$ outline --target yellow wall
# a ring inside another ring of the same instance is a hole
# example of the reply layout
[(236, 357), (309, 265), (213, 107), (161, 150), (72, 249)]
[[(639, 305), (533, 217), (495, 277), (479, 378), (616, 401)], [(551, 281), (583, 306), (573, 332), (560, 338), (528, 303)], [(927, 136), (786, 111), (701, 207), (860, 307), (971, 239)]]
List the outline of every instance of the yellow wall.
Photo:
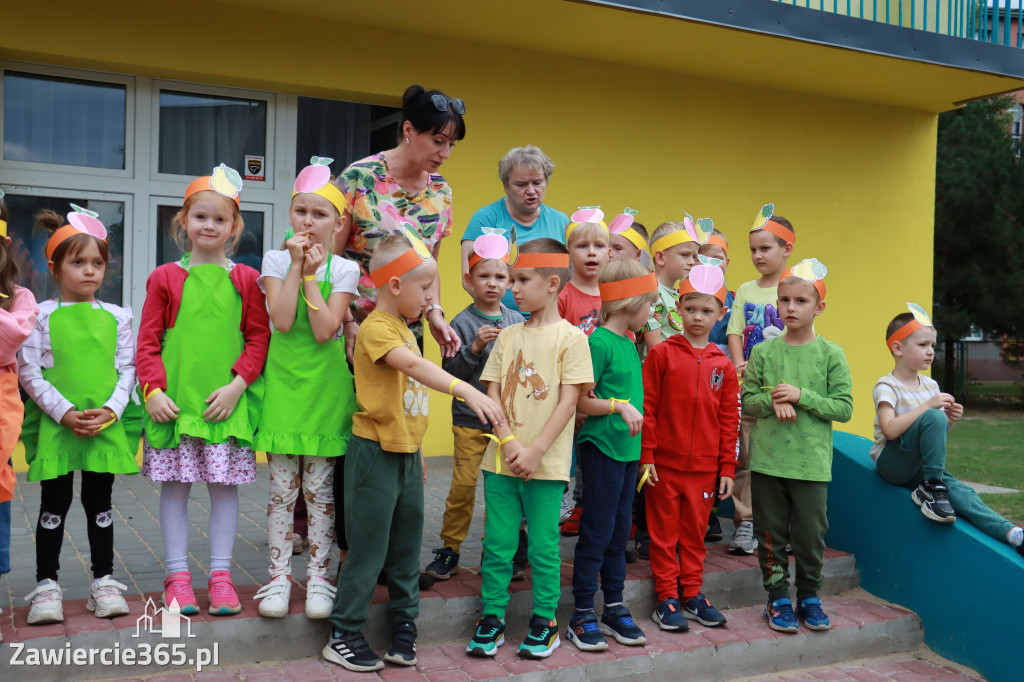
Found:
[[(795, 258), (816, 257), (829, 267), (829, 302), (817, 330), (845, 348), (854, 375), (855, 411), (849, 430), (869, 436), (872, 423), (871, 388), (875, 379), (891, 369), (883, 343), (884, 325), (911, 300), (930, 306), (936, 114), (919, 111), (733, 85), (679, 74), (451, 40), (435, 45), (427, 33), (413, 34), (241, 12), (209, 4), (201, 13), (204, 20), (185, 29), (171, 20), (190, 13), (185, 2), (165, 21), (154, 15), (156, 5), (124, 4), (124, 14), (96, 15), (97, 8), (57, 0), (58, 8), (47, 6), (47, 40), (39, 40), (38, 12), (27, 2), (5, 11), (3, 57), (213, 83), (395, 104), (405, 86), (418, 81), (466, 100), (468, 135), (442, 170), (455, 189), (456, 232), (442, 247), (443, 304), (451, 316), (469, 302), (459, 285), (458, 238), (475, 209), (502, 196), (495, 163), (509, 147), (529, 143), (541, 146), (557, 163), (547, 203), (569, 213), (577, 205), (602, 204), (610, 214), (627, 205), (640, 209), (637, 219), (651, 227), (664, 220), (680, 218), (683, 207), (696, 216), (710, 216), (734, 243), (728, 282), (732, 288), (755, 275), (746, 252), (746, 233), (755, 212), (769, 200), (794, 223), (798, 237)], [(425, 452), (432, 455), (451, 453), (449, 398), (435, 394)]]

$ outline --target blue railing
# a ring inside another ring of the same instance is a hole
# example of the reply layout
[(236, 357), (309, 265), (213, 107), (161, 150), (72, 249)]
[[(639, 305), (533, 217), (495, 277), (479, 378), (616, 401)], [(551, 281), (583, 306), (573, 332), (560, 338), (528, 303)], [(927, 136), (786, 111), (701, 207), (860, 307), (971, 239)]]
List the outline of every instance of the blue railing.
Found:
[(780, 3), (820, 10), (862, 19), (902, 26), (957, 37), (1024, 48), (1024, 0), (773, 0)]

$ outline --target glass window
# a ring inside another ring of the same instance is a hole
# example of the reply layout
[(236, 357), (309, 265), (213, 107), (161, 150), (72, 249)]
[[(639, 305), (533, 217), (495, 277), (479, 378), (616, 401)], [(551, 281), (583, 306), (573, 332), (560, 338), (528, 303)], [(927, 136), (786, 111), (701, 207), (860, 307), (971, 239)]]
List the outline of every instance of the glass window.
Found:
[(263, 100), (235, 98), (211, 95), (160, 90), (158, 171), (162, 173), (193, 176), (207, 175), (217, 164), (224, 163), (242, 173), (246, 155), (266, 156), (267, 103)]
[(4, 159), (10, 160), (116, 169), (125, 169), (126, 85), (6, 71), (4, 75)]
[(394, 147), (399, 136), (401, 120), (400, 109), (392, 107), (304, 97), (298, 97), (298, 122), (296, 140), (296, 174), (309, 163), (309, 159), (315, 155), (333, 158), (332, 170), (337, 173), (351, 163), (377, 152)]
[[(237, 263), (243, 263), (261, 272), (263, 250), (264, 216), (263, 212), (241, 210), (245, 227), (234, 254), (229, 256)], [(157, 218), (160, 230), (157, 246), (157, 265), (177, 261), (183, 253), (175, 242), (171, 229), (171, 223), (180, 206), (159, 205)]]
[(125, 206), (123, 202), (90, 200), (85, 198), (63, 198), (7, 194), (4, 198), (9, 210), (8, 233), (21, 273), (18, 283), (32, 291), (38, 301), (57, 298), (60, 289), (48, 269), (45, 247), (52, 233), (44, 227), (36, 227), (36, 217), (42, 210), (51, 209), (63, 217), (72, 210), (69, 204), (73, 203), (98, 213), (108, 232), (107, 239), (109, 260), (103, 284), (96, 295), (99, 300), (121, 305), (122, 299), (124, 214)]

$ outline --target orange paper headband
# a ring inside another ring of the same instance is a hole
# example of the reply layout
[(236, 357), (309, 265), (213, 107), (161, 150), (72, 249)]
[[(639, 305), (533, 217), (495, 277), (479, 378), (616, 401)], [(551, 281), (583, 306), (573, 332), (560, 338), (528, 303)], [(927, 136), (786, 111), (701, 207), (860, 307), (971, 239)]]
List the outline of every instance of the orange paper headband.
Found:
[(185, 193), (184, 200), (186, 201), (194, 194), (201, 191), (213, 191), (233, 200), (240, 208), (240, 198), (239, 193), (242, 186), (241, 178), (237, 172), (222, 163), (214, 169), (211, 175), (198, 178), (192, 181), (188, 186)]
[(795, 234), (793, 231), (774, 221), (769, 219), (761, 229), (768, 232), (790, 244), (795, 244)]
[(71, 203), (73, 211), (67, 214), (68, 223), (56, 230), (47, 242), (45, 252), (48, 260), (52, 260), (53, 253), (62, 242), (78, 234), (86, 234), (106, 242), (107, 231), (95, 212), (91, 211)]
[(641, 276), (618, 281), (599, 284), (600, 296), (602, 301), (614, 301), (643, 295), (658, 290), (658, 283), (654, 273)]
[(385, 286), (389, 282), (392, 277), (400, 277), (414, 269), (428, 260), (430, 258), (425, 259), (419, 254), (415, 248), (411, 248), (391, 262), (369, 273), (375, 287), (378, 288)]
[(650, 249), (652, 253), (659, 251), (664, 251), (676, 245), (695, 241), (686, 229), (681, 229), (661, 237), (651, 245)]
[(711, 295), (720, 301), (720, 302), (724, 307), (728, 291), (726, 286), (724, 285), (717, 291), (713, 294), (707, 294), (695, 288), (690, 279), (684, 279), (680, 284), (678, 291), (680, 297), (689, 293), (697, 293), (705, 295)]
[(916, 304), (908, 302), (907, 304), (908, 308), (914, 316), (912, 320), (902, 327), (891, 334), (887, 339), (887, 347), (891, 352), (893, 343), (902, 341), (915, 332), (923, 328), (933, 326), (930, 318), (924, 310)]
[[(782, 272), (780, 279), (780, 283), (788, 277), (795, 277), (811, 284), (816, 289), (820, 301), (824, 301), (826, 297), (826, 285), (821, 277), (812, 280), (808, 278), (815, 275), (808, 273), (804, 275), (794, 273), (794, 268), (788, 268)], [(806, 259), (795, 267), (804, 266), (808, 261), (817, 259)]]
[(722, 237), (718, 235), (713, 235), (708, 238), (707, 245), (715, 245), (720, 247), (728, 256), (728, 244), (726, 240)]
[(556, 253), (522, 253), (520, 252), (516, 261), (512, 265), (513, 268), (522, 269), (545, 268), (569, 268), (569, 255)]
[(485, 258), (475, 253), (470, 254), (468, 261), (468, 270), (471, 270), (478, 263), (484, 260), (499, 260), (508, 264), (509, 262), (509, 255), (507, 251), (504, 255), (498, 258)]

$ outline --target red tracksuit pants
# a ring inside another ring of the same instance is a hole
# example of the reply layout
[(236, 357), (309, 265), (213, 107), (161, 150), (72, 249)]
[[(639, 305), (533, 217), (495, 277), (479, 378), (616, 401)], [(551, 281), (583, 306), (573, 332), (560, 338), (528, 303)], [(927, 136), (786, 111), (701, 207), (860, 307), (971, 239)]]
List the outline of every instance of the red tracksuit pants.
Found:
[(704, 540), (710, 511), (714, 503), (717, 480), (717, 472), (697, 473), (658, 469), (659, 482), (645, 491), (648, 527), (650, 535), (650, 563), (654, 578), (658, 602), (679, 596), (685, 601), (701, 593), (703, 566), (706, 555)]

